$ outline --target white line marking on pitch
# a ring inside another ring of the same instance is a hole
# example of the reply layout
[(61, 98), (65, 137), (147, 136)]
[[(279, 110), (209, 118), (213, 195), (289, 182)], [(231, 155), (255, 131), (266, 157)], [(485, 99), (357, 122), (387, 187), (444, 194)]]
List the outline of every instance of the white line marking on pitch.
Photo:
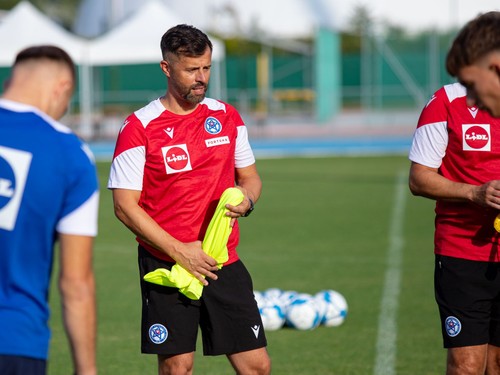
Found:
[(395, 369), (397, 346), (397, 313), (399, 302), (402, 257), (404, 241), (403, 236), (403, 223), (407, 193), (407, 172), (400, 172), (397, 177), (395, 194), (393, 208), (389, 230), (389, 246), (387, 254), (387, 266), (385, 276), (385, 281), (380, 306), (380, 312), (378, 322), (378, 331), (376, 347), (376, 358), (374, 370), (374, 375), (391, 375), (395, 374)]

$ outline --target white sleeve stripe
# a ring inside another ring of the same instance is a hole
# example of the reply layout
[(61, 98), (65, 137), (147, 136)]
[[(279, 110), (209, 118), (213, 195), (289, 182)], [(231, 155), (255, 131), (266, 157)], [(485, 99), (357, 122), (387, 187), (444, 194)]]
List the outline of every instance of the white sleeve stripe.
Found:
[(414, 162), (433, 168), (439, 168), (446, 153), (448, 142), (447, 121), (437, 122), (418, 127), (415, 132), (409, 154), (409, 159)]
[(97, 190), (88, 200), (79, 207), (61, 219), (57, 224), (56, 231), (59, 233), (75, 235), (91, 236), (93, 237), (97, 235), (98, 223), (99, 192)]
[(139, 146), (123, 152), (116, 157), (112, 162), (108, 184), (108, 189), (119, 188), (142, 191), (143, 176), (145, 163), (145, 146)]
[(237, 129), (238, 132), (236, 141), (235, 156), (235, 168), (243, 168), (255, 164), (255, 158), (248, 139), (248, 134), (246, 126), (238, 126)]

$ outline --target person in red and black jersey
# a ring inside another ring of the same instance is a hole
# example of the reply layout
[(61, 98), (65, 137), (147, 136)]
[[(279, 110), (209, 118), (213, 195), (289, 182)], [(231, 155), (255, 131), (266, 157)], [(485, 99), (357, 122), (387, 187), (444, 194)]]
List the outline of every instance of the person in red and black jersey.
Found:
[(435, 256), (435, 294), (440, 314), (444, 347), (448, 349), (447, 374), (485, 374), (500, 374), (500, 262), (499, 245), (500, 235), (494, 228), (494, 221), (500, 209), (500, 119), (493, 118), (488, 112), (467, 104), (466, 88), (458, 83), (443, 86), (432, 96), (420, 116), (409, 155), (411, 162), (409, 183), (412, 194), (436, 200), (434, 248)]
[[(205, 355), (226, 355), (237, 373), (268, 374), (270, 370), (270, 361), (266, 348), (266, 340), (258, 308), (253, 294), (252, 279), (235, 251), (240, 237), (237, 218), (248, 216), (260, 196), (262, 183), (258, 173), (244, 122), (236, 110), (229, 104), (205, 97), (210, 75), (212, 44), (206, 34), (191, 26), (179, 25), (168, 30), (162, 37), (161, 46), (163, 57), (160, 66), (167, 79), (167, 93), (130, 115), (124, 123), (117, 140), (108, 186), (112, 190), (116, 215), (137, 237), (139, 245), (139, 266), (143, 298), (142, 321), (142, 352), (158, 354), (159, 374), (192, 373), (198, 328), (201, 326)], [(219, 271), (213, 258), (203, 252), (201, 243), (222, 191), (235, 185), (246, 196), (239, 206), (229, 206), (233, 227), (228, 243), (229, 259)], [(205, 285), (201, 300), (192, 301), (175, 289), (148, 283), (141, 280), (145, 274), (158, 268), (171, 268), (177, 262)]]

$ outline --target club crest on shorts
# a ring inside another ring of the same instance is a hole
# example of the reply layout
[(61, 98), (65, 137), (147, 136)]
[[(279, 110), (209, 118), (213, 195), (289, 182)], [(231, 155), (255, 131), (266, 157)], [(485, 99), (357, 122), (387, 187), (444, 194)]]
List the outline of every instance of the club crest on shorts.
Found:
[(453, 337), (457, 336), (460, 333), (461, 329), (461, 323), (457, 318), (453, 316), (450, 316), (446, 318), (445, 323), (445, 328), (448, 335), (448, 336)]
[(204, 128), (205, 126), (205, 131), (206, 131), (210, 134), (214, 135), (220, 133), (222, 129), (222, 125), (219, 120), (213, 117), (208, 117), (205, 121)]
[(165, 326), (161, 325), (163, 324), (153, 324), (149, 329), (149, 337), (152, 343), (157, 344), (161, 344), (167, 340), (168, 336), (168, 332)]

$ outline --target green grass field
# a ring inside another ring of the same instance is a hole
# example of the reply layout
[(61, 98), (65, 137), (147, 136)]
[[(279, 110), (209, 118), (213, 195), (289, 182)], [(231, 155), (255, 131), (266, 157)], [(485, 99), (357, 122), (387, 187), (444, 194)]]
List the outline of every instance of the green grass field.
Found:
[[(242, 235), (239, 254), (251, 272), (256, 290), (264, 290), (271, 287), (313, 293), (323, 289), (335, 289), (346, 297), (349, 307), (347, 319), (340, 327), (330, 328), (322, 326), (312, 331), (285, 329), (268, 333), (269, 350), (273, 363), (273, 374), (338, 375), (427, 375), (444, 373), (445, 351), (442, 347), (438, 317), (433, 295), (433, 202), (422, 198), (412, 197), (407, 187), (408, 159), (403, 156), (385, 157), (346, 157), (258, 160), (258, 166), (264, 185), (263, 194), (252, 216), (240, 221)], [(142, 354), (139, 346), (140, 300), (134, 236), (114, 218), (110, 192), (104, 189), (110, 164), (98, 163), (101, 185), (100, 233), (96, 241), (95, 265), (98, 287), (98, 362), (101, 374), (139, 375), (156, 373), (156, 357)], [(49, 375), (69, 374), (71, 369), (66, 337), (62, 328), (58, 296), (54, 284), (51, 295), (53, 336), (49, 364)], [(233, 373), (225, 357), (203, 357), (199, 346), (195, 364), (195, 374), (216, 375)]]

